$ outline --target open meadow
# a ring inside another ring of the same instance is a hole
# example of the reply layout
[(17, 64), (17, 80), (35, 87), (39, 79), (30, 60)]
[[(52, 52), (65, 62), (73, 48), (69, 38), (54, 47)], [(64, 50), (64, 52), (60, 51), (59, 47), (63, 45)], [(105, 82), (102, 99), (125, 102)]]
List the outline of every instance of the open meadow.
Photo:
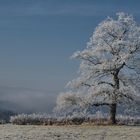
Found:
[(50, 126), (24, 125), (15, 125), (8, 124), (4, 125), (0, 125), (0, 140), (139, 140), (140, 136), (140, 126), (93, 126), (85, 125), (77, 126), (73, 125), (69, 126)]

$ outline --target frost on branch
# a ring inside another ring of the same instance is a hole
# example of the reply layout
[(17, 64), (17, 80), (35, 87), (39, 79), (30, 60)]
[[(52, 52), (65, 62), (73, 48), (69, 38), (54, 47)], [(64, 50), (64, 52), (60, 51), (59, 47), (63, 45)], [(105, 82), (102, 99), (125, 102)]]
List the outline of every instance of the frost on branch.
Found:
[(63, 94), (65, 93), (62, 93), (58, 96), (57, 101), (57, 105), (55, 109), (54, 110), (55, 113), (59, 116), (64, 115), (62, 116), (73, 115), (73, 113), (75, 113), (81, 111), (81, 104), (83, 99), (81, 95), (76, 93), (68, 92), (67, 93)]
[(73, 80), (68, 83), (68, 87), (76, 89), (77, 87), (78, 94), (84, 86), (87, 96), (92, 95), (88, 100), (87, 104), (97, 105), (110, 105), (110, 112), (112, 123), (116, 123), (115, 122), (116, 109), (118, 105), (132, 102), (136, 99), (140, 99), (139, 93), (140, 87), (139, 89), (140, 79), (140, 38), (140, 28), (135, 21), (132, 16), (124, 13), (118, 13), (116, 19), (108, 18), (99, 24), (95, 30), (88, 43), (86, 48), (82, 51), (75, 52), (72, 57), (81, 60), (79, 71), (79, 77)]

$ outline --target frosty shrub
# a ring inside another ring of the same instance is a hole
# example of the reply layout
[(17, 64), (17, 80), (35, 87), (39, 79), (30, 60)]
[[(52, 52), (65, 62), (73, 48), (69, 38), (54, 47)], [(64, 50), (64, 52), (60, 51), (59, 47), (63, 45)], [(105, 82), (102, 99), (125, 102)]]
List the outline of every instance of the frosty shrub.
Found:
[[(85, 97), (80, 94), (75, 93), (71, 92), (67, 92), (69, 93), (63, 93), (58, 96), (57, 101), (57, 105), (54, 109), (54, 113), (58, 116), (64, 116), (62, 117), (72, 116), (76, 113), (77, 115), (77, 113), (82, 113), (83, 111), (82, 104), (80, 103), (83, 103), (84, 98)], [(83, 114), (79, 114), (81, 115)]]
[[(91, 115), (91, 114), (85, 116), (79, 117), (81, 116), (74, 114), (76, 115), (64, 117), (56, 116), (52, 116), (45, 114), (20, 114), (16, 116), (12, 116), (10, 120), (10, 121), (12, 124), (21, 125), (80, 125), (85, 123), (88, 124), (108, 124), (109, 118), (110, 117), (106, 114), (102, 114), (102, 112), (99, 112), (99, 111), (94, 114)], [(131, 116), (117, 115), (116, 119), (118, 124), (123, 125), (140, 125), (140, 117), (138, 116), (133, 117)]]
[(84, 122), (85, 118), (83, 117), (72, 116), (64, 117), (60, 117), (52, 116), (45, 114), (20, 114), (16, 116), (11, 116), (10, 122), (13, 124), (22, 125), (64, 125), (68, 124), (67, 125), (75, 124), (79, 125), (77, 124), (82, 124)]
[(46, 123), (49, 125), (51, 125), (52, 120), (54, 122), (55, 121), (54, 118), (49, 115), (45, 114), (18, 114), (20, 115), (12, 116), (11, 115), (10, 121), (12, 124), (27, 125), (27, 124), (32, 125), (42, 125)]

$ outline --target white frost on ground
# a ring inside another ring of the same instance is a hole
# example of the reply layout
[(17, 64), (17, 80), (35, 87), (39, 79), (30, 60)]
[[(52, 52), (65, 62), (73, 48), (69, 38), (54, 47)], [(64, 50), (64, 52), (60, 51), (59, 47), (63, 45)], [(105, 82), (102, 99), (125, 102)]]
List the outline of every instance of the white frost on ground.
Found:
[(139, 140), (140, 138), (140, 126), (85, 126), (87, 125), (79, 126), (26, 126), (22, 126), (7, 124), (9, 125), (0, 125), (0, 140)]

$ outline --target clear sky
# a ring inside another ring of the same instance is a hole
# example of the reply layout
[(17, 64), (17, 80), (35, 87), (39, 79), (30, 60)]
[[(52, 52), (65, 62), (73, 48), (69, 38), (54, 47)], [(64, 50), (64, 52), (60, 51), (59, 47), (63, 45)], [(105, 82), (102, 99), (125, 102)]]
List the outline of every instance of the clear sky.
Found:
[[(77, 75), (76, 71), (78, 70), (78, 61), (69, 59), (74, 51), (81, 50), (85, 47), (87, 42), (92, 34), (96, 26), (103, 20), (108, 16), (115, 16), (115, 13), (123, 11), (131, 14), (135, 16), (136, 21), (140, 24), (140, 11), (139, 7), (140, 3), (140, 0), (0, 0), (0, 69), (0, 93), (4, 97), (0, 100), (8, 100), (12, 101), (17, 99), (12, 96), (20, 97), (19, 98), (27, 100), (27, 98), (32, 99), (42, 93), (37, 92), (32, 94), (28, 98), (29, 93), (27, 92), (22, 93), (24, 89), (29, 89), (37, 91), (43, 90), (43, 94), (40, 98), (45, 96), (47, 97), (51, 95), (54, 96), (65, 90), (65, 86), (68, 81), (73, 79)], [(9, 96), (9, 88), (12, 88), (12, 92)], [(17, 95), (26, 95), (26, 99), (20, 96)], [(13, 87), (17, 93), (14, 96)], [(19, 88), (21, 89), (19, 93)], [(45, 94), (44, 89), (46, 92)]]

